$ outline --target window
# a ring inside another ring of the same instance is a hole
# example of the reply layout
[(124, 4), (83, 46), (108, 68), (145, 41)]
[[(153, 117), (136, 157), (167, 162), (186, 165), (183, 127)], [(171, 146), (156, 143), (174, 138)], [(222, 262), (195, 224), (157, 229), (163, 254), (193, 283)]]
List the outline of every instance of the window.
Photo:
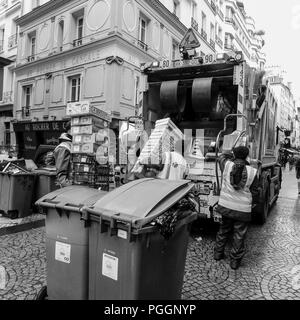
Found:
[(139, 40), (144, 43), (146, 43), (146, 35), (147, 23), (145, 19), (141, 17), (140, 16), (139, 23)]
[(77, 19), (77, 39), (82, 39), (83, 37), (83, 24), (84, 20), (83, 17), (81, 17)]
[(10, 146), (11, 144), (11, 137), (10, 126), (10, 122), (5, 122), (5, 144), (6, 146)]
[(210, 28), (210, 37), (211, 41), (215, 41), (215, 29), (214, 24), (211, 23)]
[(230, 7), (226, 7), (226, 18), (230, 20), (233, 18), (233, 12), (231, 8)]
[(206, 17), (205, 13), (202, 12), (202, 29), (205, 33), (206, 31)]
[(5, 29), (0, 27), (0, 52), (4, 50), (4, 37)]
[(61, 52), (63, 50), (64, 40), (64, 21), (60, 21), (58, 27), (58, 47)]
[(32, 85), (25, 85), (27, 86), (23, 86), (23, 95), (22, 99), (23, 101), (22, 109), (22, 113), (23, 117), (29, 117), (30, 115), (30, 109), (32, 102)]
[(178, 0), (174, 0), (176, 1), (173, 1), (173, 12), (178, 18), (180, 13), (179, 11), (181, 10), (179, 10), (180, 8), (180, 4)]
[(175, 60), (179, 58), (179, 43), (177, 41), (173, 40), (172, 45), (172, 60)]
[(80, 101), (81, 85), (81, 78), (80, 76), (70, 77), (70, 102), (76, 102)]
[(80, 9), (80, 10), (75, 12), (72, 14), (73, 18), (72, 28), (73, 38), (74, 39), (73, 44), (74, 47), (80, 46), (83, 44), (84, 32), (84, 9)]
[(197, 20), (197, 4), (194, 2), (192, 2), (192, 18), (195, 20)]

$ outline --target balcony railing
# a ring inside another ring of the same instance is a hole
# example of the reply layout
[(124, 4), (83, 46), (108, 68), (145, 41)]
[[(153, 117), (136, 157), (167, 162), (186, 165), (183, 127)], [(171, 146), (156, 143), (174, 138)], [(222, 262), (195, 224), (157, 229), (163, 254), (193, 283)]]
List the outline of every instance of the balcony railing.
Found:
[(222, 20), (224, 20), (224, 15), (219, 6), (216, 6), (216, 11), (218, 15), (219, 15)]
[(214, 50), (215, 48), (215, 41), (212, 39), (210, 39), (210, 45)]
[(22, 118), (26, 118), (30, 117), (31, 113), (30, 110), (30, 106), (24, 106), (26, 107), (22, 107)]
[(4, 49), (4, 40), (0, 40), (0, 51), (1, 53)]
[(12, 48), (17, 46), (18, 40), (18, 35), (16, 34), (12, 35), (8, 38), (8, 48)]
[(140, 40), (139, 39), (137, 43), (139, 47), (145, 51), (148, 51), (148, 45)]
[(206, 40), (207, 40), (207, 35), (206, 31), (203, 30), (205, 29), (201, 29), (201, 37)]
[(191, 20), (191, 27), (197, 31), (198, 31), (199, 27), (199, 26), (196, 20), (192, 17)]
[(83, 39), (81, 38), (79, 39), (75, 39), (73, 42), (73, 47), (78, 47), (82, 45), (83, 43)]
[(27, 61), (29, 62), (32, 62), (36, 60), (36, 59), (35, 55), (31, 55), (27, 57)]

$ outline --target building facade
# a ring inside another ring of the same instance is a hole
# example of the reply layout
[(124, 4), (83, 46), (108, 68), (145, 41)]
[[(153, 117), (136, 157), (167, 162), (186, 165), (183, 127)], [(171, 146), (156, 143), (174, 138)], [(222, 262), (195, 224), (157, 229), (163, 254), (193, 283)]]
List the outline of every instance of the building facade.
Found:
[(46, 2), (45, 0), (2, 0), (0, 3), (0, 56), (2, 59), (6, 59), (6, 63), (0, 66), (0, 145), (3, 148), (7, 148), (15, 145), (15, 141), (13, 133), (13, 128), (10, 121), (13, 119), (14, 102), (14, 92), (15, 76), (14, 71), (17, 54), (17, 49), (19, 36), (18, 33), (17, 19), (22, 16), (22, 15), (31, 11), (36, 7)]
[(140, 63), (164, 59), (171, 59), (177, 49), (174, 45), (180, 42), (187, 29), (182, 22), (158, 0), (52, 0), (30, 12), (17, 20), (20, 30), (17, 62), (15, 70), (15, 121), (14, 126), (18, 144), (26, 156), (32, 156), (35, 146), (41, 144), (56, 144), (58, 136), (67, 120), (66, 107), (68, 103), (88, 101), (91, 105), (101, 108), (117, 121), (136, 114), (141, 84)]

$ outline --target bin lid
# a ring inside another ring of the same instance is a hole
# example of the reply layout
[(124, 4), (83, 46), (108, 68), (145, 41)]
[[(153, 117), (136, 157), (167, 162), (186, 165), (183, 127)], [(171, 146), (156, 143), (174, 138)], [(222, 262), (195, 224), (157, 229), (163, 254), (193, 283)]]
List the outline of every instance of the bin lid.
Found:
[(56, 190), (44, 196), (36, 202), (36, 205), (41, 207), (48, 208), (59, 208), (72, 211), (75, 209), (80, 209), (84, 206), (92, 206), (108, 192), (104, 191), (101, 191), (84, 186), (72, 186)]
[(125, 185), (109, 193), (96, 202), (89, 212), (93, 214), (97, 213), (105, 218), (131, 223), (134, 227), (141, 228), (162, 214), (173, 206), (191, 191), (194, 185), (185, 180), (175, 181), (156, 179), (141, 179)]

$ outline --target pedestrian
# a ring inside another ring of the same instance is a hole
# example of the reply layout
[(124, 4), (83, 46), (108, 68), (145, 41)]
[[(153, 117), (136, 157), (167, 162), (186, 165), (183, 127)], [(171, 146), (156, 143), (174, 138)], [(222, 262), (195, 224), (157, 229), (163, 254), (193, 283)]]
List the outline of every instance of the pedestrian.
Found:
[(55, 164), (57, 172), (57, 181), (61, 188), (69, 186), (72, 184), (71, 181), (70, 177), (71, 173), (71, 155), (72, 137), (69, 133), (64, 133), (60, 136), (59, 140), (59, 144), (54, 151)]
[(252, 219), (252, 210), (253, 204), (258, 202), (259, 192), (259, 181), (257, 175), (257, 170), (251, 167), (247, 159), (249, 155), (249, 148), (241, 146), (234, 149), (233, 154), (223, 153), (219, 161), (221, 170), (223, 174), (223, 179), (221, 192), (217, 210), (222, 217), (222, 221), (217, 235), (214, 253), (214, 259), (218, 261), (225, 258), (224, 254), (226, 245), (232, 232), (233, 232), (233, 241), (230, 256), (230, 265), (233, 270), (237, 270), (240, 266), (242, 260), (245, 254), (245, 240), (249, 224)]
[(298, 155), (295, 162), (296, 177), (298, 181), (298, 196), (300, 196), (300, 156)]

